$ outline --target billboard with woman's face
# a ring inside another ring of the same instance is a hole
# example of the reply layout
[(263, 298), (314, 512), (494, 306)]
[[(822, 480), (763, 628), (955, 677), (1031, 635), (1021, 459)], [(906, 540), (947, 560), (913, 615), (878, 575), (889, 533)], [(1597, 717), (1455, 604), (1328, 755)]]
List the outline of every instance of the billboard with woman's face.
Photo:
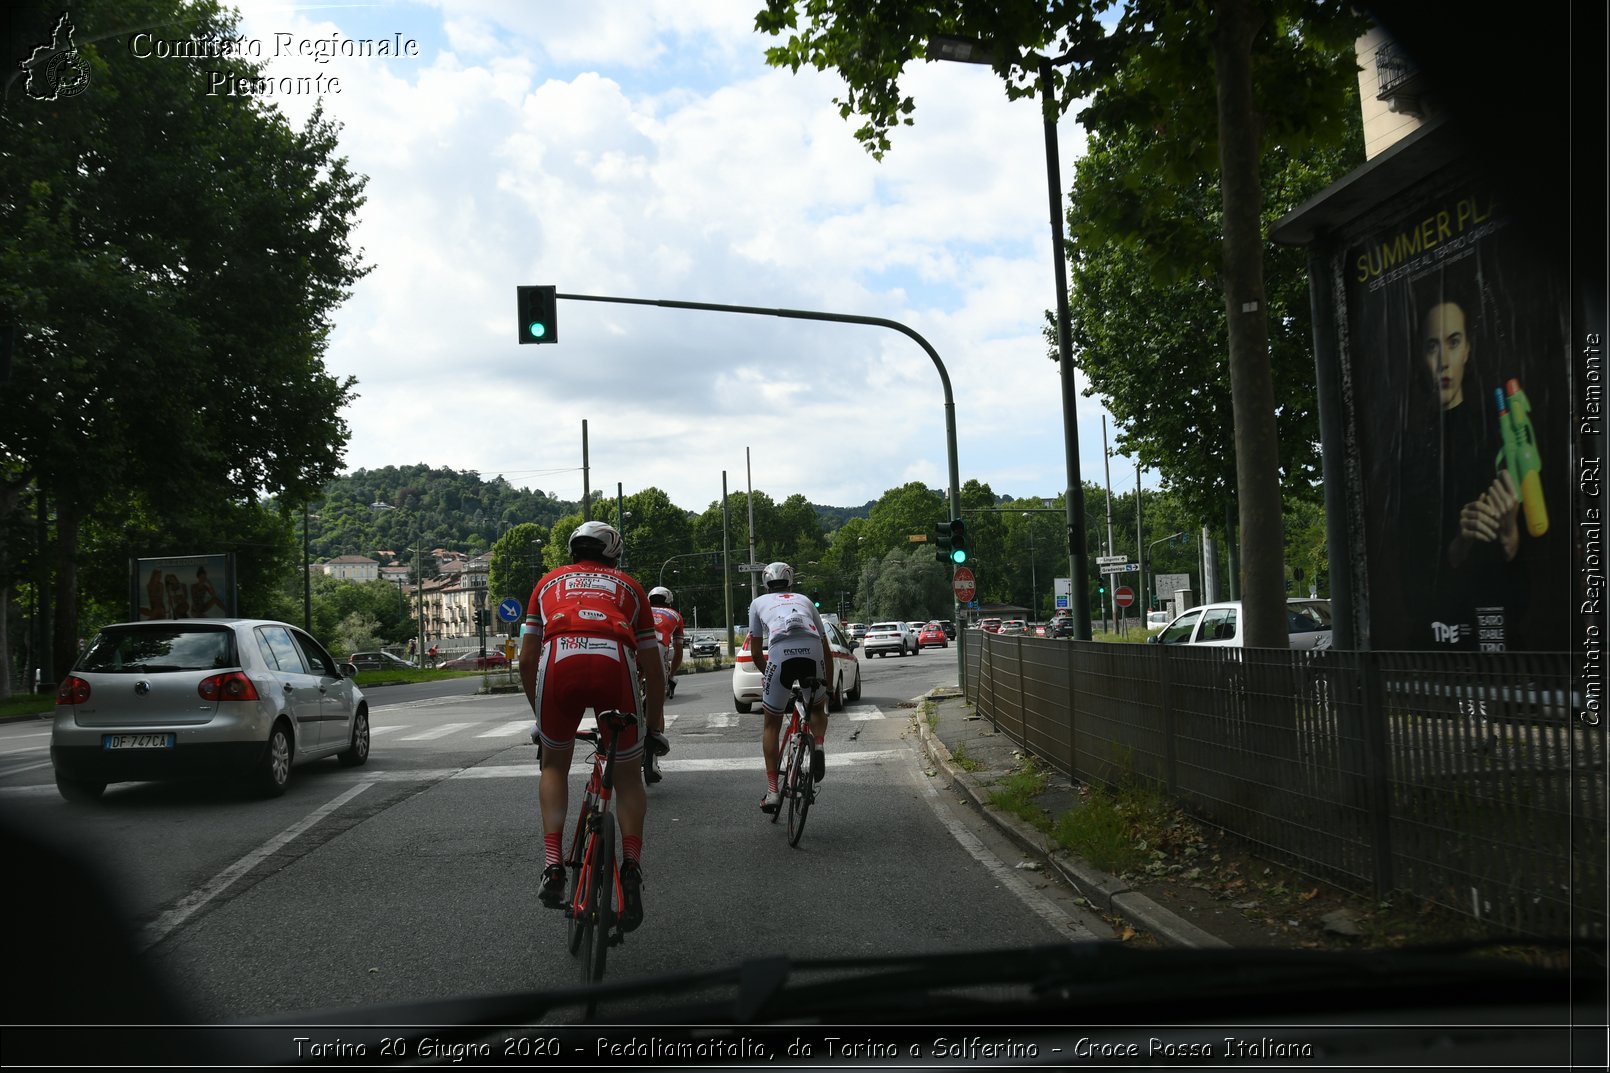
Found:
[(1571, 536), (1569, 523), (1570, 301), (1568, 282), (1535, 249), (1491, 189), (1457, 172), (1422, 185), (1382, 208), (1340, 247), (1345, 329), (1342, 353), (1343, 393), (1356, 518), (1353, 530), (1364, 535), (1358, 621), (1373, 649), (1566, 650), (1569, 646)]

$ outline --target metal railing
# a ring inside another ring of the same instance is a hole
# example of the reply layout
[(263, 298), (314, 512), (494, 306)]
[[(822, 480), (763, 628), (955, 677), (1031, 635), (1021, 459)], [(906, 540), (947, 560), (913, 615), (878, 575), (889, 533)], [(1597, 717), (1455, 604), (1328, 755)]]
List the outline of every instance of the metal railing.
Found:
[(1193, 815), (1222, 828), (1305, 874), (1378, 898), (1402, 891), (1485, 921), (1496, 933), (1603, 938), (1606, 925), (1606, 799), (1604, 730), (1582, 719), (1582, 660), (1572, 654), (1315, 652), (1099, 643), (976, 634), (969, 636), (967, 694), (979, 713), (1053, 769), (1077, 781), (1113, 786), (1136, 779), (1167, 794)]

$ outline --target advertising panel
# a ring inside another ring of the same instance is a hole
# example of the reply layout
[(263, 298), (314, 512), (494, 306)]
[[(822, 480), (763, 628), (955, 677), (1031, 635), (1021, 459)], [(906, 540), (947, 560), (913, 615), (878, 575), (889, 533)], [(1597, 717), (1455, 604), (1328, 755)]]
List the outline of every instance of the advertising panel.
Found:
[(131, 620), (236, 617), (236, 591), (233, 554), (211, 554), (138, 559), (131, 562)]
[(1375, 649), (1564, 650), (1568, 647), (1571, 541), (1569, 520), (1570, 298), (1567, 280), (1537, 256), (1492, 190), (1462, 174), (1443, 176), (1396, 199), (1343, 247), (1342, 274), (1347, 325), (1343, 367), (1350, 453), (1354, 459), (1365, 548), (1363, 576), (1368, 646)]

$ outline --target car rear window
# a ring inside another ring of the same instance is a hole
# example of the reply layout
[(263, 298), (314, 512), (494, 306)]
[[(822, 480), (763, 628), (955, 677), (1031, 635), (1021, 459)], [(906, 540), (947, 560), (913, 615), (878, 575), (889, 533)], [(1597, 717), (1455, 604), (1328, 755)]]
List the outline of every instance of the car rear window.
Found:
[(102, 630), (79, 660), (76, 670), (97, 673), (168, 673), (217, 669), (238, 666), (232, 629), (206, 626), (181, 627), (154, 624)]

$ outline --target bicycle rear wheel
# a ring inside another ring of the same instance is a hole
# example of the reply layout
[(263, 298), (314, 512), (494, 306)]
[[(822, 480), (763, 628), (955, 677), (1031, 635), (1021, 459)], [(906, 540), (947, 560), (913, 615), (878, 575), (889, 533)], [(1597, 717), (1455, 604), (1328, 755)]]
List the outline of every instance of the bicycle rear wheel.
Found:
[(607, 952), (613, 928), (616, 883), (615, 852), (615, 820), (612, 814), (605, 812), (598, 816), (589, 887), (587, 915), (590, 930), (586, 938), (590, 948), (583, 956), (585, 966), (584, 983), (597, 983), (603, 979)]
[[(779, 749), (779, 766), (777, 786), (781, 798), (785, 798), (789, 795), (790, 775), (790, 766), (794, 736), (785, 732), (784, 737)], [(772, 823), (777, 823), (784, 810), (780, 799), (778, 808), (772, 812), (770, 818)]]
[(569, 873), (567, 946), (570, 954), (576, 957), (582, 945), (583, 933), (580, 925), (581, 907), (578, 903), (578, 896), (585, 896), (580, 889), (586, 845), (588, 820), (592, 813), (592, 796), (584, 795), (566, 862)]
[(791, 846), (797, 847), (803, 832), (809, 808), (814, 798), (814, 784), (810, 770), (810, 758), (814, 743), (810, 731), (804, 731), (796, 735), (791, 753), (788, 798), (788, 839)]

